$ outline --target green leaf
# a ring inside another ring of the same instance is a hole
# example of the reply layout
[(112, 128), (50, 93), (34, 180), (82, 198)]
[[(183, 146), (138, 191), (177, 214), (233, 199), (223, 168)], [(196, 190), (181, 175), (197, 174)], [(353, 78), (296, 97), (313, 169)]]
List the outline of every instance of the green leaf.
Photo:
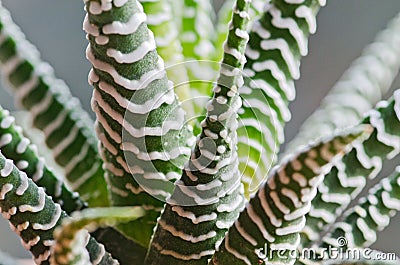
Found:
[(244, 203), (236, 150), (237, 111), (241, 103), (237, 91), (243, 82), (241, 74), (244, 63), (244, 51), (249, 37), (245, 31), (249, 20), (248, 11), (251, 0), (237, 0), (234, 15), (230, 24), (230, 30), (225, 48), (225, 52), (218, 81), (214, 89), (214, 95), (207, 105), (207, 116), (201, 123), (202, 131), (198, 138), (190, 159), (186, 165), (182, 177), (177, 183), (173, 194), (168, 200), (153, 237), (145, 262), (150, 265), (157, 264), (205, 264), (215, 251), (215, 247), (222, 238), (227, 230), (237, 217)]
[(363, 123), (371, 125), (374, 129), (371, 135), (364, 141), (355, 143), (353, 149), (339, 161), (337, 161), (331, 171), (325, 176), (324, 181), (320, 186), (318, 195), (312, 203), (311, 210), (307, 217), (307, 222), (305, 227), (302, 232), (301, 247), (309, 247), (318, 243), (321, 238), (328, 232), (331, 224), (335, 222), (340, 215), (348, 206), (355, 197), (362, 191), (366, 184), (368, 179), (372, 179), (376, 177), (381, 170), (384, 158), (390, 158), (400, 153), (400, 90), (396, 90), (391, 100), (379, 102), (376, 109), (369, 112)]
[(323, 173), (329, 171), (332, 161), (336, 159), (338, 154), (343, 154), (350, 143), (357, 138), (370, 132), (370, 127), (365, 127), (365, 134), (359, 130), (329, 138), (317, 144), (309, 145), (287, 158), (278, 166), (272, 170), (267, 181), (252, 198), (228, 232), (209, 264), (241, 264), (251, 265), (256, 264), (293, 264), (295, 257), (291, 254), (298, 246), (300, 239), (299, 233), (305, 224), (305, 216), (309, 210), (310, 204), (316, 193), (318, 184), (322, 181)]
[(46, 63), (42, 62), (36, 48), (26, 40), (24, 35), (18, 27), (12, 20), (8, 11), (0, 5), (0, 35), (1, 39), (0, 48), (0, 62), (3, 66), (2, 72), (21, 106), (29, 111), (34, 126), (43, 131), (46, 139), (46, 143), (52, 151), (56, 162), (66, 170), (66, 177), (70, 183), (73, 190), (78, 191), (84, 200), (88, 202), (90, 206), (103, 206), (108, 205), (108, 194), (102, 166), (102, 162), (97, 153), (97, 140), (94, 134), (93, 124), (89, 116), (82, 108), (77, 98), (72, 97), (69, 89), (65, 83), (54, 76), (54, 70)]
[[(370, 189), (368, 194), (360, 199), (356, 206), (350, 208), (344, 213), (341, 221), (334, 223), (330, 233), (325, 236), (322, 240), (322, 247), (330, 245), (335, 247), (354, 248), (367, 248), (377, 240), (378, 232), (386, 228), (389, 224), (391, 219), (396, 213), (400, 211), (400, 167), (397, 167), (395, 171), (389, 176), (381, 180), (380, 183)], [(337, 245), (340, 237), (346, 239), (346, 244)]]
[[(216, 36), (215, 31), (215, 13), (212, 5), (212, 1), (208, 0), (197, 1), (195, 0), (183, 0), (181, 23), (181, 29), (179, 33), (179, 38), (182, 44), (184, 59), (189, 78), (189, 92), (190, 98), (186, 98), (190, 103), (183, 104), (193, 106), (195, 117), (198, 122), (193, 123), (197, 132), (201, 130), (199, 123), (204, 117), (205, 113), (205, 106), (212, 96), (212, 92), (213, 83), (217, 77), (219, 64), (214, 61), (215, 46), (212, 44)], [(228, 19), (227, 24), (230, 23)]]
[(299, 132), (286, 148), (286, 153), (290, 153), (296, 147), (316, 137), (325, 135), (338, 128), (343, 128), (357, 124), (366, 112), (373, 108), (378, 101), (382, 100), (389, 90), (400, 68), (400, 13), (389, 22), (387, 28), (379, 33), (373, 42), (365, 48), (361, 56), (355, 60), (333, 87), (322, 101), (320, 107), (312, 114), (307, 119), (299, 130)]
[[(126, 222), (134, 220), (143, 216), (145, 212), (141, 207), (109, 207), (107, 208), (97, 208), (85, 209), (79, 212), (73, 213), (70, 220), (69, 218), (64, 220), (61, 227), (59, 227), (54, 231), (55, 242), (52, 248), (52, 255), (50, 261), (51, 264), (56, 265), (89, 264), (91, 264), (89, 254), (85, 247), (90, 232), (95, 231), (97, 227), (112, 226), (120, 222)], [(119, 264), (116, 260), (113, 264)]]
[(139, 2), (135, 0), (115, 2), (100, 7), (99, 1), (86, 1), (87, 16), (83, 25), (88, 34), (89, 45), (87, 51), (87, 56), (93, 66), (89, 76), (90, 81), (94, 88), (92, 100), (92, 107), (96, 114), (96, 124), (97, 134), (101, 142), (101, 153), (104, 160), (111, 196), (111, 203), (115, 206), (143, 206), (148, 212), (145, 217), (118, 227), (130, 238), (147, 247), (158, 217), (166, 199), (174, 190), (174, 181), (180, 176), (183, 165), (190, 153), (193, 136), (184, 122), (184, 112), (180, 106), (172, 88), (172, 83), (167, 79), (162, 60), (158, 55), (154, 47), (149, 45), (154, 39), (145, 22), (146, 17)]
[[(215, 38), (214, 45), (215, 50), (214, 55), (214, 60), (219, 61), (222, 59), (223, 53), (223, 45), (226, 40), (228, 34), (228, 30), (229, 22), (232, 16), (234, 4), (235, 4), (235, 0), (225, 0), (218, 13), (217, 17), (218, 19), (216, 28), (217, 30), (217, 37)], [(249, 10), (250, 20), (249, 25), (251, 26), (254, 20), (258, 19), (263, 12), (264, 6), (270, 1), (260, 0), (252, 0), (250, 9)]]
[[(53, 202), (51, 198), (45, 192), (43, 188), (39, 187), (21, 171), (14, 165), (12, 160), (6, 159), (0, 152), (0, 212), (10, 223), (11, 228), (21, 237), (23, 246), (33, 254), (36, 264), (48, 264), (48, 260), (50, 256), (50, 247), (54, 242), (53, 232), (57, 226), (61, 225), (62, 219), (67, 218), (67, 214), (62, 210), (60, 205)], [(98, 264), (110, 264), (111, 256), (91, 237), (86, 246), (90, 253), (90, 261), (103, 261)]]
[[(162, 57), (165, 62), (166, 69), (168, 78), (175, 84), (174, 90), (181, 101), (190, 98), (189, 85), (187, 85), (189, 78), (187, 71), (184, 64), (181, 64), (185, 61), (177, 27), (176, 18), (174, 20), (174, 4), (168, 1), (160, 0), (151, 1), (145, 0), (140, 0), (140, 1), (147, 16), (147, 23), (148, 27), (154, 34), (155, 41), (151, 45), (156, 45), (158, 54)], [(191, 105), (185, 104), (183, 106), (188, 113), (192, 115), (194, 114)]]
[(242, 180), (245, 186), (245, 193), (246, 197), (254, 193), (265, 178), (266, 174), (275, 163), (280, 144), (284, 142), (284, 125), (292, 117), (287, 105), (295, 98), (294, 80), (300, 78), (300, 59), (308, 53), (308, 36), (316, 31), (316, 16), (321, 5), (324, 1), (311, 0), (303, 1), (290, 1), (276, 0), (266, 4), (265, 11), (260, 18), (254, 22), (250, 33), (250, 40), (246, 52), (247, 62), (244, 69), (245, 84), (239, 91), (243, 101), (243, 106), (239, 113), (238, 143), (240, 168), (243, 175)]
[(0, 107), (0, 149), (7, 158), (12, 159), (19, 169), (24, 172), (39, 186), (45, 188), (46, 194), (52, 197), (53, 201), (59, 203), (67, 214), (85, 207), (86, 203), (81, 199), (78, 193), (71, 192), (65, 185), (62, 180), (54, 174), (52, 170), (45, 165), (45, 160), (38, 155), (36, 145), (30, 144), (30, 140), (23, 136), (22, 128), (16, 125), (15, 126), (14, 117), (9, 115), (9, 112)]

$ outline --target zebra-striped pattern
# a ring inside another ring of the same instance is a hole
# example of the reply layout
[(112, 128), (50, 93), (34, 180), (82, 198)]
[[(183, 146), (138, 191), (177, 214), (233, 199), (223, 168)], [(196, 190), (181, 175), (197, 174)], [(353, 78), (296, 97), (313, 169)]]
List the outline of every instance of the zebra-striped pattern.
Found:
[(383, 179), (379, 184), (371, 188), (367, 196), (360, 199), (357, 205), (347, 210), (343, 215), (342, 221), (335, 223), (330, 233), (325, 236), (322, 240), (322, 247), (330, 245), (336, 247), (344, 247), (337, 245), (337, 238), (342, 237), (346, 238), (347, 242), (345, 247), (352, 248), (367, 248), (377, 240), (377, 233), (388, 226), (391, 218), (400, 210), (400, 167), (397, 167), (394, 173), (388, 177)]
[(306, 55), (308, 51), (308, 36), (316, 31), (316, 15), (323, 1), (285, 1), (281, 0), (267, 3), (262, 17), (254, 22), (250, 34), (250, 40), (246, 52), (247, 62), (244, 69), (245, 79), (245, 84), (239, 91), (244, 104), (239, 113), (238, 143), (240, 168), (243, 175), (242, 180), (245, 186), (245, 193), (247, 197), (256, 191), (270, 169), (275, 162), (279, 146), (284, 140), (284, 134), (283, 125), (292, 118), (287, 104), (295, 98), (295, 89), (293, 80), (298, 79), (300, 75), (299, 69), (301, 57)]
[(64, 82), (55, 78), (53, 69), (48, 64), (41, 61), (38, 50), (25, 39), (24, 35), (11, 19), (9, 12), (0, 5), (0, 58), (2, 72), (20, 104), (29, 111), (33, 121), (33, 125), (44, 132), (46, 143), (52, 151), (56, 162), (65, 169), (67, 178), (71, 185), (72, 189), (79, 192), (84, 200), (91, 206), (108, 205), (108, 198), (102, 163), (97, 152), (97, 141), (92, 128), (92, 123), (88, 115), (82, 108), (77, 98), (73, 98)]
[(150, 265), (157, 264), (206, 264), (227, 230), (237, 217), (244, 204), (236, 150), (237, 111), (241, 104), (237, 91), (242, 84), (243, 80), (240, 73), (245, 61), (244, 52), (248, 39), (248, 35), (244, 33), (249, 20), (248, 11), (251, 1), (245, 0), (238, 0), (236, 4), (228, 38), (225, 47), (225, 53), (220, 75), (217, 84), (214, 88), (214, 95), (207, 105), (207, 116), (202, 123), (202, 131), (197, 139), (195, 147), (188, 162), (185, 166), (182, 177), (176, 184), (174, 192), (168, 201), (165, 209), (158, 222), (145, 263)]
[(325, 180), (318, 189), (318, 194), (312, 204), (310, 212), (307, 217), (307, 222), (305, 227), (302, 232), (302, 247), (309, 247), (319, 241), (322, 235), (327, 233), (328, 224), (334, 223), (336, 219), (350, 203), (361, 191), (365, 187), (367, 180), (376, 177), (381, 170), (384, 157), (392, 157), (400, 153), (400, 90), (396, 90), (391, 100), (378, 103), (376, 109), (369, 112), (364, 122), (371, 124), (374, 130), (370, 137), (366, 141), (354, 143), (354, 148), (339, 161), (335, 165), (329, 173), (325, 176)]
[(94, 88), (91, 106), (96, 114), (97, 135), (101, 141), (101, 151), (107, 173), (112, 202), (114, 206), (141, 205), (150, 211), (145, 217), (124, 227), (125, 233), (145, 246), (147, 245), (165, 200), (172, 192), (174, 188), (173, 182), (180, 177), (184, 162), (190, 153), (193, 138), (190, 131), (184, 124), (184, 112), (180, 107), (173, 90), (173, 84), (167, 80), (163, 62), (155, 50), (153, 33), (146, 26), (146, 16), (140, 3), (135, 0), (105, 2), (86, 0), (87, 14), (84, 23), (84, 28), (88, 34), (89, 45), (87, 49), (87, 57), (93, 66), (88, 78)]
[(36, 145), (31, 144), (29, 139), (24, 137), (21, 127), (15, 125), (14, 117), (10, 116), (8, 111), (4, 110), (0, 106), (0, 149), (7, 158), (13, 160), (18, 169), (26, 173), (28, 177), (32, 179), (38, 186), (45, 188), (46, 194), (52, 197), (53, 201), (61, 205), (63, 210), (69, 213), (82, 209), (86, 204), (80, 198), (78, 193), (72, 192), (65, 186), (62, 180), (56, 177), (52, 170), (47, 167), (43, 158), (39, 157)]
[(386, 29), (379, 33), (372, 44), (367, 46), (360, 57), (354, 61), (350, 67), (333, 87), (328, 94), (323, 100), (320, 107), (304, 122), (297, 135), (288, 145), (285, 153), (289, 153), (298, 146), (307, 142), (316, 137), (330, 134), (333, 130), (358, 124), (363, 115), (385, 96), (398, 72), (400, 67), (400, 13), (390, 21)]
[[(179, 38), (183, 48), (182, 52), (185, 59), (185, 66), (187, 70), (189, 78), (190, 97), (190, 105), (193, 106), (197, 122), (194, 126), (201, 129), (201, 127), (198, 123), (203, 119), (206, 111), (206, 103), (210, 100), (213, 83), (216, 79), (218, 75), (218, 64), (210, 61), (214, 59), (215, 46), (213, 44), (215, 37), (215, 12), (212, 5), (212, 1), (208, 0), (199, 1), (195, 0), (183, 0), (183, 5), (181, 27)], [(229, 21), (228, 19), (225, 24), (228, 25)], [(226, 33), (228, 32), (228, 28), (226, 28)], [(216, 61), (220, 62), (220, 58)]]
[[(17, 169), (12, 160), (6, 159), (0, 152), (0, 211), (3, 217), (9, 221), (11, 227), (22, 239), (22, 245), (33, 254), (34, 258), (36, 264), (48, 264), (48, 260), (50, 256), (50, 248), (54, 242), (53, 233), (56, 227), (60, 225), (62, 220), (68, 216), (62, 209), (60, 205), (52, 201), (51, 197), (47, 196), (43, 188), (36, 186), (31, 179), (29, 179), (25, 173)], [(106, 265), (110, 258), (109, 254), (104, 251), (100, 251), (100, 246), (95, 240), (91, 238), (86, 248), (91, 251), (91, 261), (99, 260), (103, 260), (102, 264)]]
[[(165, 62), (168, 79), (172, 81), (175, 85), (175, 92), (181, 101), (190, 98), (189, 85), (186, 84), (189, 80), (188, 74), (184, 64), (184, 57), (182, 53), (183, 52), (179, 36), (178, 28), (175, 21), (173, 8), (176, 9), (176, 2), (172, 3), (167, 1), (156, 0), (139, 0), (147, 16), (147, 24), (150, 30), (154, 33), (155, 39), (154, 45), (157, 47), (157, 52)], [(190, 115), (194, 115), (192, 105), (184, 104), (183, 106)]]
[[(76, 212), (72, 215), (72, 219), (66, 219), (62, 221), (62, 226), (57, 228), (54, 233), (55, 242), (51, 248), (52, 253), (50, 261), (51, 265), (91, 264), (102, 264), (101, 260), (93, 261), (90, 257), (89, 252), (85, 249), (89, 236), (89, 232), (95, 231), (98, 227), (109, 226), (119, 222), (126, 222), (141, 217), (145, 212), (144, 210), (138, 207), (115, 207), (113, 208), (106, 208), (86, 209), (80, 212)], [(109, 265), (113, 264), (117, 265), (119, 262), (111, 259)]]
[(361, 135), (360, 130), (344, 135), (340, 135), (311, 146), (306, 147), (288, 158), (272, 170), (267, 182), (261, 187), (229, 230), (214, 256), (210, 264), (244, 264), (248, 265), (261, 264), (292, 264), (296, 260), (290, 252), (296, 249), (300, 241), (299, 233), (305, 224), (305, 216), (309, 210), (310, 204), (316, 193), (318, 184), (322, 181), (323, 174), (330, 170), (331, 165), (330, 161), (335, 160), (338, 154), (342, 154), (353, 140)]
[[(219, 61), (222, 59), (223, 53), (223, 44), (227, 38), (229, 22), (232, 16), (233, 9), (234, 3), (235, 5), (235, 0), (225, 0), (219, 11), (217, 17), (217, 24), (216, 28), (217, 32), (217, 35), (214, 42), (214, 50), (215, 48), (214, 56), (214, 60)], [(248, 28), (248, 32), (251, 27), (254, 20), (258, 19), (263, 12), (264, 7), (267, 1), (263, 0), (253, 0), (251, 6), (249, 10), (250, 19)]]

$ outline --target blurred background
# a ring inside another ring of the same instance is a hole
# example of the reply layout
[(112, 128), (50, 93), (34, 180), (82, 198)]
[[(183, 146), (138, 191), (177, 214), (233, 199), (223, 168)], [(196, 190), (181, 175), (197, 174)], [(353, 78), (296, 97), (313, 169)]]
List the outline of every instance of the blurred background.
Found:
[[(320, 101), (353, 60), (359, 56), (362, 50), (368, 43), (372, 42), (376, 33), (385, 27), (390, 18), (394, 17), (400, 10), (400, 0), (334, 0), (329, 2), (320, 12), (318, 16), (318, 32), (310, 38), (309, 49), (309, 55), (301, 61), (302, 78), (296, 82), (297, 90), (297, 99), (291, 106), (292, 114), (292, 120), (286, 127), (286, 137), (289, 141), (296, 133), (299, 126), (318, 105)], [(3, 0), (3, 5), (11, 11), (14, 21), (20, 25), (29, 40), (38, 47), (44, 60), (52, 64), (58, 77), (64, 79), (69, 85), (74, 95), (80, 98), (82, 103), (87, 110), (91, 112), (89, 104), (92, 89), (87, 83), (87, 75), (90, 67), (85, 58), (85, 50), (87, 43), (82, 27), (82, 23), (84, 16), (82, 0), (69, 1), (61, 0)], [(400, 255), (400, 216), (398, 215), (387, 229), (381, 233), (377, 243), (372, 247), (389, 252), (394, 252)], [(29, 257), (28, 253), (20, 246), (19, 239), (10, 230), (6, 221), (0, 217), (0, 248), (18, 257)], [(13, 110), (13, 99), (8, 93), (0, 88), (0, 104), (5, 108)], [(386, 167), (386, 172), (391, 172), (397, 162), (390, 162)], [(400, 88), (400, 81), (398, 77), (392, 88)], [(215, 1), (216, 9), (220, 6), (223, 1)]]

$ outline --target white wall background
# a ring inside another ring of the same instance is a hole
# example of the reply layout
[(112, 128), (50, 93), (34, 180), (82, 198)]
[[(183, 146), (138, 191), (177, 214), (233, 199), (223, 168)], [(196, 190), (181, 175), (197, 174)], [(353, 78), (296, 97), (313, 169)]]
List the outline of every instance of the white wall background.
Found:
[[(293, 115), (292, 120), (286, 128), (287, 139), (292, 138), (298, 127), (315, 108), (321, 99), (349, 65), (351, 61), (359, 55), (363, 47), (373, 40), (374, 36), (379, 30), (384, 28), (388, 20), (400, 11), (400, 0), (336, 0), (329, 1), (326, 7), (322, 9), (318, 17), (318, 32), (310, 40), (310, 54), (302, 62), (302, 77), (297, 83), (297, 99), (291, 106)], [(84, 15), (83, 10), (83, 1), (77, 0), (72, 1), (58, 0), (3, 0), (3, 4), (12, 11), (14, 19), (23, 29), (27, 36), (41, 51), (43, 59), (51, 63), (56, 70), (58, 77), (63, 78), (71, 87), (73, 94), (81, 98), (85, 108), (90, 111), (89, 104), (91, 89), (87, 83), (87, 75), (90, 66), (85, 58), (84, 52), (87, 44), (84, 33), (81, 29)], [(380, 234), (379, 240), (373, 247), (400, 254), (400, 245), (398, 244), (400, 236), (400, 215), (392, 221), (391, 226)], [(0, 248), (20, 257), (25, 257), (29, 255), (22, 249), (16, 236), (10, 231), (6, 222), (0, 217)], [(12, 109), (12, 98), (0, 89), (0, 104), (5, 108)], [(398, 79), (394, 87), (400, 87), (400, 83)], [(217, 7), (224, 1), (218, 1)]]

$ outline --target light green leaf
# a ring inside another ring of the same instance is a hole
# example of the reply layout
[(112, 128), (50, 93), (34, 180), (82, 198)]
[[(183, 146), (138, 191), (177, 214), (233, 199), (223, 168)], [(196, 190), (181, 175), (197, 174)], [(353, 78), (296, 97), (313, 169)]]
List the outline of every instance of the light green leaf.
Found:
[[(141, 207), (110, 207), (108, 208), (97, 208), (85, 209), (79, 212), (73, 213), (71, 217), (63, 220), (61, 227), (59, 227), (54, 231), (55, 242), (52, 247), (52, 255), (50, 261), (51, 264), (56, 265), (91, 264), (92, 265), (89, 253), (85, 248), (89, 234), (88, 232), (93, 232), (99, 227), (112, 226), (120, 222), (126, 222), (134, 220), (143, 216), (145, 212)], [(111, 264), (120, 264), (115, 261)]]

